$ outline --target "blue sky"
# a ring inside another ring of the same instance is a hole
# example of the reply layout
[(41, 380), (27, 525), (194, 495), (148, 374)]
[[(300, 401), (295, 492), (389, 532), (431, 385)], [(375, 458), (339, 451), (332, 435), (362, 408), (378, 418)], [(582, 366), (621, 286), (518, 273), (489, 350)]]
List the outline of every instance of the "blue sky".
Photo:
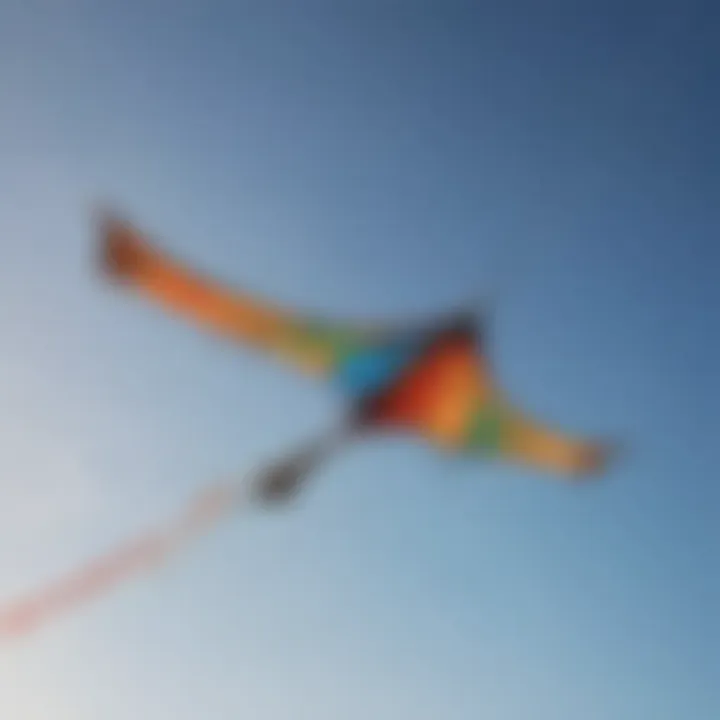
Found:
[(65, 0), (24, 3), (0, 0), (0, 446), (0, 589), (7, 595), (48, 577), (179, 507), (191, 491), (218, 473), (239, 471), (325, 425), (337, 407), (331, 394), (254, 357), (234, 352), (103, 286), (93, 272), (88, 210), (96, 199), (109, 201), (203, 269), (289, 304), (340, 317), (411, 317), (486, 295), (494, 299), (493, 354), (504, 384), (526, 408), (573, 429), (623, 438), (630, 452), (601, 483), (576, 490), (510, 467), (449, 461), (421, 447), (389, 442), (355, 448), (329, 466), (293, 512), (246, 517), (221, 527), (157, 576), (129, 587), (0, 654), (0, 716), (19, 720), (169, 718), (329, 719), (655, 720), (720, 717), (720, 601), (717, 461), (718, 186), (717, 15), (710, 3), (226, 2)]

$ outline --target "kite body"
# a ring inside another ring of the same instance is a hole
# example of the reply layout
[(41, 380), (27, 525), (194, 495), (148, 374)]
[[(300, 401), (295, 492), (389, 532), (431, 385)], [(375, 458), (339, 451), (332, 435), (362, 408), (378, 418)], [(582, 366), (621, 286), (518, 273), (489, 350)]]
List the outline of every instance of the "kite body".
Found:
[(173, 313), (233, 341), (264, 352), (309, 375), (321, 378), (336, 388), (348, 404), (355, 429), (364, 432), (399, 432), (418, 436), (434, 446), (452, 453), (494, 456), (572, 478), (600, 470), (607, 454), (602, 444), (565, 434), (533, 419), (512, 406), (498, 386), (487, 357), (482, 328), (476, 319), (461, 313), (417, 328), (335, 323), (305, 317), (277, 307), (254, 296), (225, 288), (217, 281), (204, 277), (158, 249), (132, 225), (113, 218), (104, 218), (101, 229), (102, 264), (106, 273)]

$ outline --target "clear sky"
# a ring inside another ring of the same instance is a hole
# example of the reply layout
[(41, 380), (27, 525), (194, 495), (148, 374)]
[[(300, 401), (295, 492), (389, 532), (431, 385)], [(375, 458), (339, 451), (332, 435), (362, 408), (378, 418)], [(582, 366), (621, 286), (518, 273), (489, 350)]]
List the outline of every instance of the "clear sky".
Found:
[(386, 0), (303, 2), (196, 0), (0, 0), (0, 590), (5, 597), (59, 572), (180, 506), (194, 489), (218, 473), (239, 471), (328, 423), (337, 408), (335, 397), (300, 378), (219, 344), (104, 286), (94, 274), (88, 210), (95, 199), (109, 201), (201, 268), (286, 303), (339, 317), (404, 317), (441, 310), (474, 297), (494, 297), (493, 354), (504, 384), (526, 408), (570, 429), (621, 437), (631, 450), (602, 482), (576, 490), (512, 468), (453, 461), (401, 442), (359, 446), (332, 463), (293, 512), (242, 518), (223, 526), (154, 578), (134, 584), (16, 646), (0, 648), (0, 717), (9, 720), (231, 720), (438, 720), (709, 720), (720, 717), (720, 496), (717, 457), (720, 146), (717, 141), (718, 12), (713, 2), (441, 2)]

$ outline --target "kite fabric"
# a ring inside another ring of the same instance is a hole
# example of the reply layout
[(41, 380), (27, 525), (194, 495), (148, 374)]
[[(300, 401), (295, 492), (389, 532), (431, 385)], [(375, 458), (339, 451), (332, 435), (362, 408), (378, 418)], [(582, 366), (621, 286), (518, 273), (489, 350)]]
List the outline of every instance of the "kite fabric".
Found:
[(414, 434), (437, 448), (452, 453), (495, 457), (572, 479), (600, 471), (606, 464), (609, 448), (603, 443), (575, 437), (530, 417), (512, 404), (499, 387), (487, 357), (482, 324), (468, 313), (458, 313), (418, 327), (328, 322), (280, 308), (253, 295), (229, 288), (195, 271), (155, 246), (148, 238), (128, 222), (105, 213), (100, 224), (101, 264), (106, 275), (155, 303), (198, 326), (287, 363), (296, 370), (327, 381), (345, 401), (358, 431)]

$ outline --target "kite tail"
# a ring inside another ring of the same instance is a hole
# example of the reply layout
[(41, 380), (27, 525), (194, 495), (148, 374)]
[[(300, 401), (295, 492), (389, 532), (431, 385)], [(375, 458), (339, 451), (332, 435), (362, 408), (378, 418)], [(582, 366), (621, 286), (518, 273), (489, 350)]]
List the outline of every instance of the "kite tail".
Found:
[(0, 606), (0, 637), (25, 635), (64, 612), (68, 612), (139, 574), (153, 569), (183, 548), (192, 538), (216, 524), (226, 515), (235, 510), (245, 501), (273, 505), (292, 499), (315, 470), (356, 433), (353, 422), (339, 424), (318, 438), (252, 474), (248, 481), (212, 486), (204, 491), (181, 513), (169, 523), (139, 537), (100, 557), (79, 570), (41, 590), (4, 607)]
[(171, 523), (145, 534), (105, 555), (100, 557), (79, 570), (41, 590), (4, 607), (0, 607), (0, 636), (8, 637), (25, 635), (64, 612), (70, 611), (137, 574), (153, 569), (182, 547), (192, 537), (208, 529), (236, 507), (238, 499), (238, 486), (213, 486), (203, 493), (181, 514)]
[(275, 505), (293, 499), (314, 472), (349, 441), (358, 436), (360, 427), (356, 418), (352, 415), (344, 422), (340, 423), (327, 432), (276, 462), (269, 465), (258, 478), (254, 486), (255, 497), (262, 503)]

